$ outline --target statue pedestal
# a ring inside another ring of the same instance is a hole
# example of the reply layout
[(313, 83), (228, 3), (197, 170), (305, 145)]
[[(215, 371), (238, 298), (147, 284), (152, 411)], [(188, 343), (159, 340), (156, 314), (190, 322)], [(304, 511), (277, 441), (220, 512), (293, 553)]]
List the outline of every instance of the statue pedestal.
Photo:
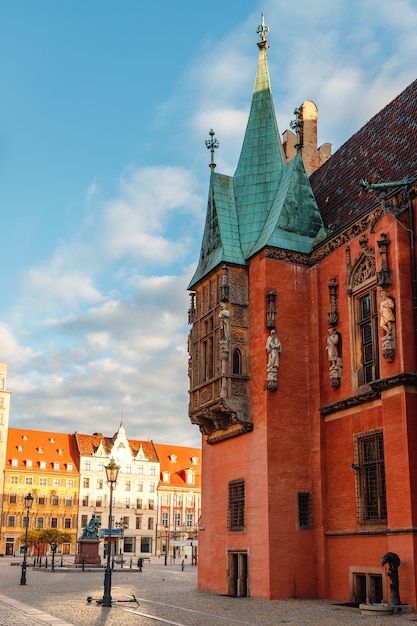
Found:
[(99, 539), (79, 539), (77, 542), (77, 553), (75, 557), (75, 564), (101, 565), (101, 559), (99, 555)]

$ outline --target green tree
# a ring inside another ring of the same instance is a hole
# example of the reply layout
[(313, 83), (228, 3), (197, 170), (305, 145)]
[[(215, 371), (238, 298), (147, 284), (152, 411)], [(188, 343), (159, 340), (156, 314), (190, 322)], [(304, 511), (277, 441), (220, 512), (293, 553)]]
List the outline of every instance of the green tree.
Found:
[[(41, 547), (43, 542), (40, 536), (40, 529), (28, 529), (27, 538), (27, 543), (28, 547), (35, 548), (39, 557)], [(26, 532), (20, 536), (20, 542), (23, 546), (26, 542)]]
[(47, 528), (45, 529), (41, 529), (39, 532), (40, 539), (43, 544), (49, 544), (49, 545), (53, 542), (61, 546), (64, 543), (71, 543), (72, 537), (70, 533), (53, 528)]

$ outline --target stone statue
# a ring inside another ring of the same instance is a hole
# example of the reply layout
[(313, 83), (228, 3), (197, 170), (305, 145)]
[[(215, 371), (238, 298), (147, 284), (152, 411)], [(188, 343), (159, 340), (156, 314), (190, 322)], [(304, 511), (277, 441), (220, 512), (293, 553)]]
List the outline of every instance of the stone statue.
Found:
[(220, 340), (228, 341), (230, 337), (230, 314), (225, 303), (221, 303), (221, 310), (219, 314), (220, 326)]
[(329, 334), (327, 341), (326, 349), (328, 353), (328, 358), (331, 363), (331, 367), (336, 366), (339, 355), (338, 345), (339, 341), (339, 336), (335, 328), (330, 328), (328, 332)]
[(395, 355), (395, 312), (394, 314), (395, 304), (392, 298), (383, 290), (381, 293), (381, 301), (379, 310), (380, 314), (380, 326), (384, 329), (385, 333), (382, 338), (382, 351), (383, 357), (389, 362), (393, 362)]
[(330, 362), (330, 381), (332, 386), (336, 388), (340, 386), (340, 381), (342, 369), (342, 360), (340, 350), (340, 335), (334, 327), (329, 329), (329, 335), (327, 341), (326, 349), (328, 354), (328, 359)]
[(280, 341), (276, 334), (276, 332), (273, 328), (270, 335), (267, 340), (266, 345), (266, 350), (268, 354), (268, 358), (267, 369), (272, 368), (279, 368), (279, 355), (282, 351), (282, 346)]
[(391, 589), (390, 598), (390, 605), (399, 605), (401, 604), (399, 592), (399, 587), (398, 568), (401, 563), (399, 556), (395, 553), (389, 552), (382, 557), (381, 562), (382, 567), (387, 564), (389, 565), (388, 574), (390, 581), (390, 591)]
[(99, 537), (98, 533), (98, 529), (101, 524), (100, 520), (96, 517), (94, 513), (93, 513), (91, 518), (87, 525), (84, 528), (82, 534), (81, 539), (93, 539), (97, 540)]
[(381, 294), (380, 313), (380, 326), (385, 330), (387, 335), (392, 335), (393, 324), (395, 320), (394, 308), (395, 306), (394, 302), (386, 292), (382, 290)]

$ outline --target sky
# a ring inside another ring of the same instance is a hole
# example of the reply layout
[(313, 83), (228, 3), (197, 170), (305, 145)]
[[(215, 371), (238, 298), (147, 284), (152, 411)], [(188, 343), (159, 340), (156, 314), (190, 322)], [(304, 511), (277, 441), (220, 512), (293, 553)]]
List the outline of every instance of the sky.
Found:
[(212, 0), (208, 2), (161, 0), (0, 0), (0, 194), (1, 242), (0, 361), (8, 364), (7, 390), (11, 392), (10, 427), (114, 435), (123, 417), (127, 437), (177, 445), (201, 446), (200, 432), (188, 419), (187, 333), (188, 285), (198, 260), (208, 194), (210, 154), (204, 145), (212, 127), (220, 144), (215, 156), (218, 173), (234, 174), (250, 107), (258, 57), (256, 30), (264, 12), (269, 31), (268, 62), (279, 132), (289, 129), (294, 109), (308, 98), (319, 108), (318, 143), (331, 143), (334, 151), (417, 77), (417, 6), (414, 0), (302, 0), (294, 4), (285, 0)]

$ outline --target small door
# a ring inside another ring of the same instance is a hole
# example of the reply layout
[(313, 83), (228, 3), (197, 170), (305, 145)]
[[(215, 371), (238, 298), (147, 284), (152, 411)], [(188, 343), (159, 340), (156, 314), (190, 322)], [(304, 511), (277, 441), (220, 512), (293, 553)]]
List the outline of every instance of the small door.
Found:
[(232, 596), (243, 597), (248, 597), (248, 556), (246, 551), (239, 551), (237, 552), (229, 552), (228, 557), (228, 594)]
[(6, 538), (6, 545), (5, 552), (6, 556), (13, 556), (14, 552), (14, 539), (12, 538)]

